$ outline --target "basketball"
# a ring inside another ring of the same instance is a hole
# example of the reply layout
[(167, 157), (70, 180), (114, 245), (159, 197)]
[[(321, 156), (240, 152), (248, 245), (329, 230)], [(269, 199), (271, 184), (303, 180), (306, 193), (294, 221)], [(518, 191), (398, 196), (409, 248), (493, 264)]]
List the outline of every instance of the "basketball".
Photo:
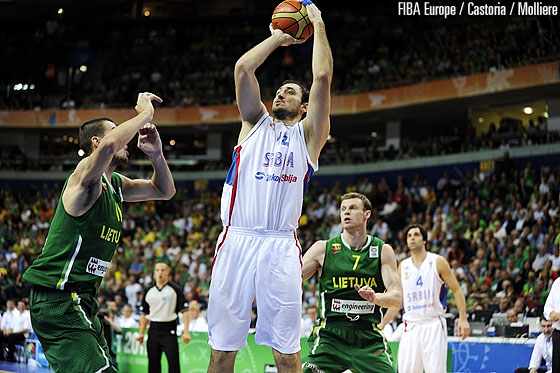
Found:
[(305, 40), (313, 34), (313, 26), (309, 19), (306, 8), (303, 4), (296, 0), (286, 0), (279, 4), (275, 9), (272, 16), (272, 27), (275, 29), (279, 29), (297, 39)]

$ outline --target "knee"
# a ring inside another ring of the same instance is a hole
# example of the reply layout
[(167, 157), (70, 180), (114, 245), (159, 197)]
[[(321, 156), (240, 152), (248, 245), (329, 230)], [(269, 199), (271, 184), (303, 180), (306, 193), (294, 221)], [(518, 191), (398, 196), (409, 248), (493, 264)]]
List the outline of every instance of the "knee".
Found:
[(301, 372), (301, 364), (300, 353), (290, 354), (283, 354), (275, 350), (274, 351), (274, 356), (277, 367), (279, 373), (286, 372)]

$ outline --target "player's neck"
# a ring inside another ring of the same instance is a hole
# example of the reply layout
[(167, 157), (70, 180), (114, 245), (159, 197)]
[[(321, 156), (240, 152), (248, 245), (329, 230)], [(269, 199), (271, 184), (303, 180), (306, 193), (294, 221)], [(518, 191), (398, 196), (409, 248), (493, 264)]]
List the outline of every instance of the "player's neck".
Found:
[(167, 285), (168, 281), (162, 282), (158, 282), (156, 279), (156, 284), (157, 288), (161, 289), (162, 288), (166, 285)]
[(411, 254), (413, 262), (416, 267), (420, 267), (420, 266), (426, 257), (427, 256), (427, 252), (424, 247), (422, 249), (411, 251)]
[(280, 119), (274, 118), (273, 120), (276, 122), (280, 122), (289, 127), (291, 127), (293, 126), (301, 120), (299, 119), (301, 118), (297, 117), (293, 119)]
[(361, 250), (366, 243), (368, 238), (367, 237), (367, 232), (362, 229), (358, 229), (354, 230), (343, 230), (342, 237), (345, 243), (350, 246), (351, 250)]

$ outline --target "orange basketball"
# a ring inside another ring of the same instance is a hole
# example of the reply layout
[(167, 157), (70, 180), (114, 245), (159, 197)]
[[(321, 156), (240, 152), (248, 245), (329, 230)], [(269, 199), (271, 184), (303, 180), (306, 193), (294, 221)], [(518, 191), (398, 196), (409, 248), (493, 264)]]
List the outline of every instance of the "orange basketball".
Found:
[(313, 34), (313, 26), (309, 19), (306, 8), (298, 0), (286, 0), (279, 4), (275, 9), (272, 16), (272, 27), (275, 29), (279, 29), (297, 39), (305, 40)]

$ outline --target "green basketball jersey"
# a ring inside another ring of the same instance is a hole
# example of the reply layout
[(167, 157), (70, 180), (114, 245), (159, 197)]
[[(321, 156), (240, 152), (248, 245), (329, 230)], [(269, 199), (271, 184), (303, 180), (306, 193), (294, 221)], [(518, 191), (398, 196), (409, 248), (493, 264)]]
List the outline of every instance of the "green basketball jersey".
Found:
[(358, 321), (376, 324), (381, 321), (385, 310), (374, 304), (363, 299), (354, 288), (355, 283), (361, 286), (369, 285), (376, 293), (383, 293), (385, 289), (381, 274), (381, 253), (384, 242), (376, 237), (368, 236), (367, 244), (359, 250), (353, 250), (343, 242), (341, 234), (327, 241), (324, 261), (319, 286), (320, 297), (319, 302), (319, 314), (321, 319), (326, 319), (334, 322), (347, 321)]
[[(71, 217), (64, 208), (62, 198), (62, 193), (42, 252), (24, 274), (23, 279), (32, 284), (54, 289), (65, 290), (96, 291), (108, 269), (121, 235), (123, 218), (122, 211), (122, 182), (119, 174), (113, 173), (110, 183), (104, 173), (102, 177), (102, 193), (91, 208), (80, 217)], [(68, 178), (63, 187), (64, 193)]]

